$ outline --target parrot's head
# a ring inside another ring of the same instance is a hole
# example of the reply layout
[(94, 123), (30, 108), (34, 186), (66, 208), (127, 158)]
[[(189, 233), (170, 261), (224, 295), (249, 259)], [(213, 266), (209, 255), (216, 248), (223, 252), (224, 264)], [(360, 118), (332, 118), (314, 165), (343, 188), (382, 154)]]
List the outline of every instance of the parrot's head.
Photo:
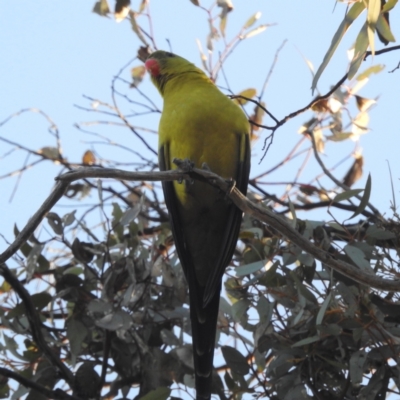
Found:
[(145, 62), (145, 69), (149, 72), (152, 81), (162, 95), (164, 94), (165, 84), (172, 78), (185, 73), (191, 72), (204, 74), (203, 72), (194, 65), (185, 59), (179, 56), (169, 52), (159, 50), (152, 53)]

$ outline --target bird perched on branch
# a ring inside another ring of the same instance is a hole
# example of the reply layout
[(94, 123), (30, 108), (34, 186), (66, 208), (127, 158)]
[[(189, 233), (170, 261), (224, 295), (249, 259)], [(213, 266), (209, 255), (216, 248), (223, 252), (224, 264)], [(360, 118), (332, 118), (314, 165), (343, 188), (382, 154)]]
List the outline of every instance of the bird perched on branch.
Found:
[[(150, 55), (145, 64), (153, 82), (163, 97), (164, 103), (159, 128), (159, 162), (160, 170), (176, 169), (173, 159), (188, 160), (197, 167), (207, 167), (213, 172), (227, 179), (234, 178), (237, 188), (246, 195), (250, 166), (250, 155), (249, 124), (243, 111), (218, 89), (204, 72), (182, 57), (163, 51), (156, 51)], [(184, 271), (189, 288), (190, 308), (197, 399), (207, 399), (211, 397), (212, 374), (217, 320), (222, 279), (225, 269), (231, 260), (237, 241), (242, 218), (242, 211), (226, 198), (224, 194), (207, 183), (195, 180), (182, 182), (162, 182), (166, 204), (169, 211), (172, 231), (179, 258)]]

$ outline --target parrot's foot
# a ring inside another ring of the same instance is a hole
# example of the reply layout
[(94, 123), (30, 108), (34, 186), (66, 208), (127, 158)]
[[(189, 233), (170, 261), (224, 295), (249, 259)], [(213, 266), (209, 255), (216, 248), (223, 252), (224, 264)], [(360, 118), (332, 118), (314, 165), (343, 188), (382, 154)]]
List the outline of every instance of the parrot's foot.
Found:
[[(178, 166), (178, 169), (188, 173), (192, 171), (195, 165), (190, 159), (185, 159), (183, 160), (175, 158), (171, 161)], [(190, 191), (190, 189), (194, 182), (194, 179), (184, 179), (186, 180), (180, 179), (179, 178), (178, 183), (184, 183), (185, 187), (185, 190), (188, 194)]]
[(172, 161), (179, 169), (185, 172), (191, 172), (193, 169), (195, 165), (194, 164), (191, 160), (186, 158), (185, 160), (174, 158)]
[(212, 172), (211, 171), (211, 170), (207, 163), (205, 162), (203, 162), (202, 165), (201, 169), (202, 168), (204, 170)]

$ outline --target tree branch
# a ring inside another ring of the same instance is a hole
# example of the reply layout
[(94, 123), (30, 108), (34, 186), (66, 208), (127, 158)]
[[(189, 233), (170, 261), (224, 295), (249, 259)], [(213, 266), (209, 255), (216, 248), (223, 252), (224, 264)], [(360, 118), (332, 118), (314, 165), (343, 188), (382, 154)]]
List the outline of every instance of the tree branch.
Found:
[(83, 400), (75, 396), (70, 395), (66, 393), (61, 389), (51, 390), (46, 387), (39, 384), (31, 380), (26, 378), (22, 375), (6, 368), (0, 366), (0, 375), (10, 378), (18, 382), (27, 388), (31, 388), (44, 395), (50, 399), (63, 400)]

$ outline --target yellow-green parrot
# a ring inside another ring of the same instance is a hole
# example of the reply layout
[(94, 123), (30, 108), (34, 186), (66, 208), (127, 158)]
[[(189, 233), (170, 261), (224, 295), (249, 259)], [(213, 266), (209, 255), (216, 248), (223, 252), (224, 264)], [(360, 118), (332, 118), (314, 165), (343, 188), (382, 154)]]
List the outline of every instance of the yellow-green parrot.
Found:
[[(162, 171), (178, 168), (172, 162), (174, 158), (190, 160), (195, 166), (200, 168), (205, 165), (213, 172), (227, 179), (234, 178), (237, 188), (246, 195), (250, 169), (250, 154), (249, 123), (242, 109), (220, 91), (204, 72), (185, 59), (169, 52), (157, 51), (150, 55), (145, 64), (153, 82), (163, 97), (164, 103), (159, 129), (159, 166)], [(195, 180), (182, 182), (162, 182), (166, 204), (169, 211), (172, 231), (178, 255), (188, 283), (189, 289), (196, 390), (196, 399), (210, 399), (212, 391), (212, 375), (216, 330), (222, 278), (235, 250), (243, 213), (217, 189), (206, 183)]]

